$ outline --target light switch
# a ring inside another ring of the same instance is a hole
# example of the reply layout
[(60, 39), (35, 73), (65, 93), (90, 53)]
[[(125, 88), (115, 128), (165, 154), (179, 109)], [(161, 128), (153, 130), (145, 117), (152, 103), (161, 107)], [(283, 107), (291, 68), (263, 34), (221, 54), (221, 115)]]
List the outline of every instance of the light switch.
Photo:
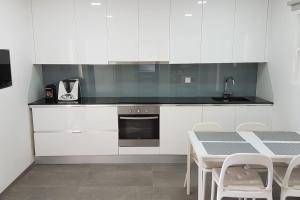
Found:
[(185, 77), (185, 83), (187, 84), (191, 83), (191, 77)]

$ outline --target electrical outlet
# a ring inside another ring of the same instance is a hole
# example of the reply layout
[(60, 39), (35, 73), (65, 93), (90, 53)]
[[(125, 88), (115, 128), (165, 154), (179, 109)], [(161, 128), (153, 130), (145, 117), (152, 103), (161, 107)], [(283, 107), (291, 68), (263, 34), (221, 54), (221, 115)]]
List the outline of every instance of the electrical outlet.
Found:
[(185, 82), (186, 84), (190, 84), (191, 82), (191, 77), (185, 77)]

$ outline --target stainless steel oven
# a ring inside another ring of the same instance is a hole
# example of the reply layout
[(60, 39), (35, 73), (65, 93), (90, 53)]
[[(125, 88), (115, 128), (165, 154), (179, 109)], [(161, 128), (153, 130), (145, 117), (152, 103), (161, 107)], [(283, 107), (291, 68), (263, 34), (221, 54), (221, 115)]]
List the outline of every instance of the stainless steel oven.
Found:
[(119, 135), (119, 147), (155, 147), (159, 146), (160, 133), (159, 132), (159, 106), (150, 106), (144, 105), (146, 106), (122, 106), (118, 107), (118, 113)]

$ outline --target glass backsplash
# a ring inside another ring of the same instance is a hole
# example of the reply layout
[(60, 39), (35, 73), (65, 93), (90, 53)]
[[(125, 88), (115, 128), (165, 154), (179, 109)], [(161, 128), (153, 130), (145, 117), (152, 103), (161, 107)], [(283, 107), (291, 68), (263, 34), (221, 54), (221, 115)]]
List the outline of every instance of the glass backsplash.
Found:
[(224, 81), (227, 77), (231, 76), (235, 79), (234, 96), (256, 96), (257, 72), (258, 64), (254, 63), (249, 63), (245, 64), (186, 64), (178, 65), (161, 64), (125, 65), (42, 65), (44, 84), (56, 84), (61, 80), (72, 78), (81, 78), (81, 92), (83, 97), (194, 97), (217, 96), (222, 96), (224, 89)]

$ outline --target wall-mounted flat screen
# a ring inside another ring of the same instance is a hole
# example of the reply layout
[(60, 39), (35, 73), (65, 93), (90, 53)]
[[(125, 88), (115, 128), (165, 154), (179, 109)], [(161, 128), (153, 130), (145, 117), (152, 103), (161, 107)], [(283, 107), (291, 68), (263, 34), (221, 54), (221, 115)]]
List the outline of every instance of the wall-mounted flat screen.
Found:
[(1, 50), (0, 48), (0, 90), (1, 88), (5, 88), (11, 86), (12, 86), (11, 65), (10, 67), (10, 55), (9, 50)]

